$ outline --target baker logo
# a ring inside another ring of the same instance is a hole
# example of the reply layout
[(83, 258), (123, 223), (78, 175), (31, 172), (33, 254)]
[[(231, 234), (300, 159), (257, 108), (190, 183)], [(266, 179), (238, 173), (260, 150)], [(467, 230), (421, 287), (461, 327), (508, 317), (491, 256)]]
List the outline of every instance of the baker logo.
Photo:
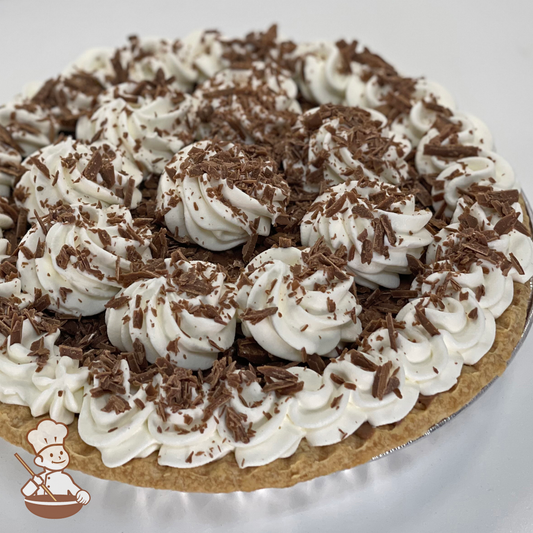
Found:
[(91, 500), (88, 492), (80, 488), (64, 470), (70, 464), (70, 457), (64, 446), (64, 442), (68, 434), (68, 428), (63, 424), (48, 419), (40, 422), (36, 429), (29, 431), (26, 437), (36, 454), (34, 462), (38, 467), (45, 469), (36, 475), (17, 453), (15, 455), (32, 477), (24, 486), (21, 491), (25, 498), (26, 507), (34, 514), (43, 518), (58, 519), (72, 516)]

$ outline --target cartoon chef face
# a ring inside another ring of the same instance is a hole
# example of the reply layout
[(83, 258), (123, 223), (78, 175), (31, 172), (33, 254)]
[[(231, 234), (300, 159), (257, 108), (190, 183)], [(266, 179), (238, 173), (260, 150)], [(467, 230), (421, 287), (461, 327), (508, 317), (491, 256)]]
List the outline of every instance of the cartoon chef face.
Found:
[(53, 471), (59, 471), (65, 469), (71, 461), (68, 453), (62, 444), (48, 446), (41, 451), (39, 455), (34, 459), (34, 463), (38, 466)]
[(35, 451), (36, 457), (34, 461), (36, 465), (51, 471), (59, 471), (64, 469), (70, 464), (70, 458), (68, 453), (64, 447), (64, 441), (68, 433), (68, 429), (63, 424), (57, 423), (51, 420), (45, 420), (40, 422), (36, 429), (30, 432), (27, 438)]

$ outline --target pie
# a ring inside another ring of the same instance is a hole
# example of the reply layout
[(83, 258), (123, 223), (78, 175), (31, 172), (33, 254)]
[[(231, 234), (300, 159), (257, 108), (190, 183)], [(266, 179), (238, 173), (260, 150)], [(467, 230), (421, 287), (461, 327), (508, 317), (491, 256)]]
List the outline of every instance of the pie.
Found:
[(0, 436), (29, 450), (25, 436), (44, 416), (71, 425), (67, 442), (72, 468), (100, 477), (143, 486), (193, 492), (225, 492), (287, 486), (363, 463), (418, 438), (463, 407), (503, 371), (524, 330), (530, 300), (533, 254), (529, 218), (510, 164), (494, 151), (491, 133), (481, 120), (458, 110), (451, 95), (435, 81), (401, 76), (391, 64), (354, 41), (296, 43), (278, 38), (276, 26), (233, 40), (215, 31), (200, 31), (178, 40), (132, 38), (121, 48), (90, 50), (59, 74), (0, 108)]

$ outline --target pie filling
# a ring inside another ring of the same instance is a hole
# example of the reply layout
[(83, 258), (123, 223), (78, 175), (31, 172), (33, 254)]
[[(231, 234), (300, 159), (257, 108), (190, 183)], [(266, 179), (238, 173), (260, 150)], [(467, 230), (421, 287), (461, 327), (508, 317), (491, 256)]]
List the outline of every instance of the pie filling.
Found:
[(197, 32), (182, 40), (132, 38), (122, 48), (90, 50), (58, 75), (0, 108), (0, 402), (28, 406), (34, 418), (45, 415), (69, 425), (77, 415), (80, 438), (100, 450), (104, 464), (114, 468), (157, 451), (159, 464), (180, 468), (197, 467), (233, 453), (240, 468), (263, 465), (293, 455), (303, 438), (312, 446), (332, 445), (355, 433), (365, 440), (379, 426), (399, 424), (413, 408), (454, 387), (465, 365), (474, 365), (493, 347), (497, 319), (512, 303), (514, 282), (525, 283), (533, 276), (533, 247), (512, 168), (493, 148), (491, 133), (478, 118), (458, 111), (450, 94), (435, 81), (401, 76), (388, 62), (355, 42), (296, 43), (279, 39), (275, 27), (234, 40), (213, 31)]

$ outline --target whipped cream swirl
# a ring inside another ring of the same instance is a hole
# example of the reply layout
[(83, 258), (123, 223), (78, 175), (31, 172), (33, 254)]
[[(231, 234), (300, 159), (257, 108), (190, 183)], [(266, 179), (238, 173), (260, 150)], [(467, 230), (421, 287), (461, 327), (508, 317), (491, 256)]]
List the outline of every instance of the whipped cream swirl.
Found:
[(401, 185), (409, 176), (410, 168), (405, 160), (411, 149), (411, 145), (405, 137), (392, 133), (387, 126), (386, 118), (376, 111), (340, 106), (324, 105), (319, 108), (308, 111), (301, 116), (290, 137), (284, 160), (284, 167), (291, 181), (302, 184), (305, 191), (318, 192), (322, 184), (336, 185), (354, 177), (360, 177), (361, 173), (370, 178)]
[(5, 213), (2, 209), (4, 200), (0, 198), (0, 262), (7, 258), (11, 253), (11, 245), (8, 239), (4, 238), (3, 232), (13, 227), (15, 223), (12, 217)]
[(135, 161), (145, 174), (154, 173), (161, 174), (169, 160), (184, 146), (192, 142), (192, 133), (189, 117), (194, 101), (191, 96), (177, 91), (163, 78), (157, 78), (155, 82), (126, 83), (110, 89), (100, 95), (97, 106), (91, 116), (83, 116), (78, 122), (76, 132), (77, 138), (86, 141), (105, 140), (120, 148)]
[[(447, 260), (461, 264), (477, 263), (482, 265), (486, 262), (499, 266), (505, 274), (520, 283), (526, 283), (533, 275), (533, 243), (529, 231), (523, 223), (524, 219), (522, 209), (518, 201), (518, 191), (504, 191), (499, 195), (489, 189), (479, 197), (479, 201), (473, 202), (468, 198), (462, 198), (458, 204), (450, 224), (441, 230), (435, 237), (435, 241), (427, 249), (427, 263)], [(505, 198), (506, 193), (514, 197), (515, 203), (502, 203), (498, 198)]]
[(254, 62), (249, 69), (226, 69), (219, 72), (198, 87), (194, 93), (199, 105), (196, 112), (197, 125), (196, 138), (201, 139), (216, 139), (230, 141), (252, 143), (266, 143), (275, 146), (284, 136), (295, 122), (301, 109), (297, 101), (297, 86), (287, 73), (273, 65), (266, 65), (261, 62)]
[(48, 325), (39, 315), (25, 317), (21, 315), (14, 318), (11, 334), (6, 338), (1, 334), (4, 342), (0, 354), (0, 401), (9, 404), (28, 406), (34, 418), (48, 414), (53, 420), (67, 424), (73, 423), (74, 413), (80, 413), (84, 386), (88, 379), (88, 368), (78, 366), (79, 362), (67, 356), (61, 356), (61, 351), (55, 344), (60, 334), (59, 328)]
[(7, 129), (0, 125), (0, 197), (9, 197), (17, 178), (25, 172), (22, 166), (22, 151)]
[[(59, 127), (49, 109), (32, 100), (31, 95), (21, 94), (12, 101), (4, 105), (0, 105), (0, 126), (6, 129), (11, 137), (15, 142), (20, 153), (24, 156), (26, 156), (41, 148), (50, 144), (55, 138)], [(2, 137), (1, 142), (5, 141)]]
[(33, 101), (30, 94), (21, 94), (12, 101), (4, 105), (0, 105), (0, 196), (9, 196), (16, 181), (23, 172), (21, 165), (22, 159), (39, 149), (50, 144), (55, 138), (58, 132), (58, 124), (49, 109)]
[[(94, 375), (93, 386), (86, 384), (84, 399), (78, 422), (78, 432), (83, 441), (97, 448), (101, 453), (103, 462), (107, 467), (112, 468), (122, 465), (135, 458), (145, 458), (158, 449), (159, 445), (147, 429), (147, 419), (155, 408), (154, 402), (147, 399), (147, 387), (133, 387), (130, 382), (130, 369), (126, 360), (121, 360), (116, 368), (110, 369), (101, 364), (92, 368), (90, 372)], [(103, 387), (104, 383), (102, 378), (107, 377), (112, 369), (116, 386), (113, 391), (118, 393), (112, 395)]]
[(168, 356), (181, 367), (197, 370), (211, 367), (218, 354), (231, 347), (235, 338), (236, 316), (235, 287), (226, 281), (226, 274), (214, 264), (200, 261), (179, 261), (175, 264), (169, 263), (168, 273), (164, 276), (139, 280), (123, 290), (108, 304), (106, 314), (107, 333), (112, 344), (123, 351), (134, 351), (137, 340), (141, 343), (149, 363), (160, 357)]
[[(413, 368), (405, 365), (406, 374), (412, 379), (416, 377), (409, 372), (421, 367), (416, 365), (424, 360), (424, 365), (418, 378), (424, 381), (431, 378), (431, 393), (427, 388), (423, 394), (432, 394), (451, 388), (460, 372), (462, 361), (470, 366), (476, 363), (491, 349), (495, 338), (496, 328), (494, 316), (489, 311), (482, 308), (475, 295), (470, 289), (464, 289), (436, 299), (428, 297), (413, 300), (401, 309), (396, 318), (397, 322), (405, 322), (405, 327), (400, 336), (408, 339), (407, 344), (402, 337), (401, 345), (408, 360), (416, 364)], [(448, 351), (448, 357), (435, 342), (437, 337), (441, 337)], [(428, 352), (425, 348), (423, 339), (430, 341), (433, 349)], [(454, 365), (453, 369), (445, 365)], [(428, 355), (434, 359), (428, 359)]]
[(75, 204), (52, 212), (49, 216), (35, 224), (22, 240), (19, 249), (17, 265), (24, 291), (31, 294), (37, 289), (50, 297), (49, 308), (57, 312), (79, 316), (90, 316), (104, 311), (105, 305), (121, 288), (120, 276), (131, 269), (131, 262), (151, 259), (150, 247), (151, 233), (147, 228), (135, 228), (129, 210), (120, 206), (112, 206), (106, 209), (90, 206)]
[(397, 422), (403, 419), (413, 408), (419, 398), (419, 386), (407, 378), (402, 362), (397, 353), (389, 348), (389, 337), (385, 331), (379, 329), (366, 339), (364, 351), (351, 350), (340, 357), (340, 366), (335, 365), (331, 370), (331, 376), (336, 375), (342, 379), (335, 378), (335, 382), (344, 381), (355, 384), (355, 389), (351, 388), (351, 402), (361, 411), (365, 413), (367, 421), (374, 427)]
[(477, 156), (463, 158), (445, 168), (433, 182), (432, 190), (433, 206), (436, 212), (441, 212), (442, 208), (445, 216), (451, 217), (461, 197), (473, 185), (490, 186), (497, 190), (519, 189), (514, 173), (510, 165), (499, 155), (494, 152), (484, 150)]
[(277, 166), (264, 149), (237, 144), (200, 141), (183, 149), (173, 159), (160, 179), (157, 198), (159, 209), (167, 227), (175, 236), (187, 238), (210, 250), (227, 250), (245, 242), (254, 234), (266, 236), (270, 233), (271, 224), (284, 213), (290, 192), (289, 186), (277, 172)]
[(457, 289), (469, 289), (476, 294), (476, 298), (483, 309), (488, 311), (496, 318), (502, 315), (505, 310), (511, 305), (514, 293), (514, 286), (512, 277), (504, 274), (501, 268), (486, 261), (473, 262), (466, 271), (459, 270), (460, 266), (444, 260), (430, 264), (425, 272), (417, 276), (413, 282), (412, 289), (418, 291), (423, 295), (428, 295), (440, 290), (446, 291), (450, 282)]
[(346, 65), (341, 50), (337, 44), (325, 41), (299, 44), (293, 53), (297, 59), (296, 78), (300, 91), (306, 100), (319, 104), (341, 104), (345, 100), (347, 87), (352, 74), (350, 66)]
[[(206, 383), (199, 387), (193, 380), (187, 381), (187, 374), (183, 381), (179, 379), (185, 373), (177, 369), (175, 374), (160, 385), (160, 394), (157, 402), (158, 408), (150, 413), (146, 429), (149, 433), (160, 445), (158, 463), (162, 465), (177, 468), (192, 468), (212, 462), (223, 457), (232, 451), (234, 447), (227, 439), (222, 437), (218, 431), (217, 421), (222, 418), (221, 407), (214, 409), (212, 415), (206, 420), (205, 414), (209, 405), (208, 396), (211, 389), (210, 385)], [(184, 381), (196, 385), (189, 388), (190, 394), (190, 401), (181, 402), (172, 398), (177, 384)]]
[(318, 242), (315, 246), (302, 252), (295, 248), (273, 248), (262, 253), (251, 261), (237, 282), (239, 290), (237, 300), (243, 333), (254, 338), (256, 342), (268, 352), (284, 359), (295, 361), (305, 360), (307, 354), (336, 356), (335, 349), (342, 343), (355, 341), (362, 329), (357, 317), (361, 309), (352, 291), (353, 279), (346, 274), (346, 251), (340, 250), (333, 254), (323, 242)]
[[(436, 121), (433, 126), (420, 141), (417, 147), (415, 159), (416, 168), (420, 174), (439, 174), (459, 159), (466, 157), (478, 156), (491, 159), (493, 144), (492, 136), (487, 126), (475, 116), (459, 112), (455, 112), (452, 116), (445, 116), (445, 120)], [(500, 172), (508, 172), (508, 168), (504, 167)], [(498, 163), (503, 164), (499, 159)]]
[(53, 208), (63, 204), (68, 205), (76, 203), (107, 207), (113, 204), (125, 205), (131, 208), (137, 207), (141, 199), (141, 193), (138, 188), (143, 179), (142, 173), (121, 151), (106, 143), (84, 144), (69, 137), (39, 151), (26, 160), (25, 165), (28, 169), (17, 185), (14, 195), (18, 205), (27, 209), (29, 220), (36, 221), (36, 215), (43, 217)]
[(409, 273), (407, 254), (419, 258), (427, 245), (433, 241), (433, 237), (425, 227), (432, 217), (430, 210), (418, 210), (415, 205), (415, 199), (413, 195), (404, 194), (395, 186), (364, 178), (346, 182), (330, 189), (316, 199), (304, 217), (300, 226), (302, 245), (311, 247), (321, 237), (333, 251), (343, 247), (348, 250), (348, 259), (347, 268), (359, 284), (373, 288), (381, 285), (390, 288), (397, 288), (400, 282), (399, 275)]

